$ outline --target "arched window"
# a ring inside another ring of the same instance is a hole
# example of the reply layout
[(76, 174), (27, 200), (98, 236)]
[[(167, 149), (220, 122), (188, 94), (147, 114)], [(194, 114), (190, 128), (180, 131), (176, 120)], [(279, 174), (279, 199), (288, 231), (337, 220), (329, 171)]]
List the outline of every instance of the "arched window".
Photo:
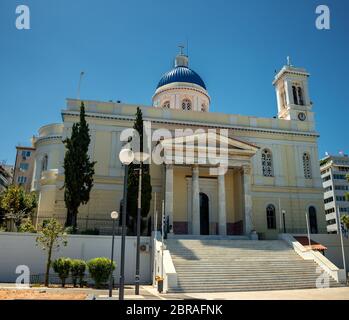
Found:
[(315, 234), (319, 233), (318, 232), (317, 221), (316, 210), (314, 206), (310, 206), (308, 212), (309, 210), (309, 225), (310, 233)]
[(270, 150), (268, 149), (264, 149), (262, 152), (262, 164), (263, 176), (270, 177), (274, 176), (273, 175), (273, 167), (272, 154)]
[(190, 100), (188, 99), (183, 99), (182, 102), (182, 110), (190, 110), (192, 109), (192, 105)]
[(300, 105), (304, 105), (303, 97), (302, 88), (300, 87), (297, 88), (298, 92), (298, 97), (299, 103)]
[(267, 224), (267, 228), (270, 229), (276, 229), (276, 218), (275, 209), (274, 205), (270, 204), (269, 204), (266, 209)]
[(205, 104), (203, 103), (201, 106), (201, 110), (202, 112), (206, 112), (206, 108), (207, 109)]
[(163, 108), (168, 109), (170, 108), (170, 101), (165, 101), (162, 106)]
[(305, 179), (311, 179), (312, 177), (311, 168), (311, 164), (310, 155), (308, 153), (304, 153), (303, 156), (303, 165), (304, 175)]
[(293, 96), (294, 104), (298, 105), (298, 103), (297, 90), (296, 86), (292, 86), (292, 87)]
[(48, 167), (48, 157), (49, 156), (45, 155), (42, 160), (41, 171), (46, 171)]

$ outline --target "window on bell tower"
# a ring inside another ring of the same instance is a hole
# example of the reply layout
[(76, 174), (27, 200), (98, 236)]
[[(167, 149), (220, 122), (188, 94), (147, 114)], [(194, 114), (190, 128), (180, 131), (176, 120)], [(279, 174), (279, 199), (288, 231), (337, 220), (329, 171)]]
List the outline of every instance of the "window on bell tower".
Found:
[(294, 104), (298, 105), (298, 103), (297, 90), (296, 86), (292, 86), (293, 98)]
[(292, 86), (293, 100), (295, 105), (304, 105), (303, 92), (302, 87), (299, 85), (296, 84)]
[(304, 105), (303, 98), (302, 88), (300, 87), (298, 87), (297, 92), (298, 90), (297, 94), (298, 92), (298, 97), (299, 103), (300, 105)]

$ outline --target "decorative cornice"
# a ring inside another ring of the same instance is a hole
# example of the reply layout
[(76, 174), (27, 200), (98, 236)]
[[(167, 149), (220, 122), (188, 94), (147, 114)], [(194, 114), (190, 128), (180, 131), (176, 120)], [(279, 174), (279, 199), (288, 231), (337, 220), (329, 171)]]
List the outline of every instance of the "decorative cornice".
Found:
[(36, 144), (43, 141), (57, 140), (61, 142), (62, 140), (62, 135), (54, 135), (49, 136), (37, 137), (35, 143)]
[(169, 91), (173, 91), (181, 89), (187, 90), (191, 90), (204, 94), (209, 100), (210, 101), (211, 99), (207, 92), (206, 92), (203, 90), (197, 89), (199, 88), (189, 87), (184, 86), (182, 87), (165, 88), (160, 90), (155, 93), (152, 98), (153, 99), (158, 95), (164, 92)]
[[(187, 125), (199, 127), (216, 128), (221, 128), (244, 131), (255, 132), (272, 133), (301, 136), (315, 137), (319, 137), (319, 133), (313, 132), (296, 131), (277, 129), (265, 128), (247, 127), (234, 125), (207, 123), (198, 122), (182, 120), (160, 119), (153, 118), (144, 116), (142, 120), (149, 121), (156, 123), (175, 124), (182, 125)], [(111, 115), (109, 114), (95, 113), (88, 113), (87, 111), (86, 116), (88, 117), (100, 119), (119, 120), (123, 120), (134, 121), (136, 116)], [(75, 111), (62, 110), (62, 118), (64, 115), (79, 116), (79, 112)]]

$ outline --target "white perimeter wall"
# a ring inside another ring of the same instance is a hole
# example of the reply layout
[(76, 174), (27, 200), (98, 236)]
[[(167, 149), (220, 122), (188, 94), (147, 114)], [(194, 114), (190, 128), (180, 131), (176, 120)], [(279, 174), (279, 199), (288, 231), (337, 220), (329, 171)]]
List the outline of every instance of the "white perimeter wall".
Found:
[[(47, 252), (42, 250), (39, 246), (36, 246), (36, 240), (37, 234), (32, 234), (5, 232), (0, 232), (0, 282), (14, 282), (18, 276), (15, 272), (17, 265), (27, 265), (30, 269), (31, 274), (41, 274), (45, 273), (45, 269)], [(59, 250), (53, 253), (53, 260), (59, 257), (63, 257), (76, 258), (86, 260), (97, 257), (111, 257), (111, 252), (112, 236), (68, 235), (68, 242), (66, 247), (62, 246)], [(136, 254), (136, 237), (126, 237), (125, 281), (126, 285), (134, 283), (135, 276)], [(140, 259), (140, 280), (142, 284), (151, 283), (151, 249), (147, 252), (141, 252)], [(114, 259), (116, 266), (114, 273), (115, 278), (118, 284), (120, 274), (121, 248), (121, 236), (115, 236), (114, 251)], [(141, 237), (141, 244), (146, 244), (150, 245), (150, 237)], [(54, 273), (51, 268), (51, 273)]]
[[(340, 236), (336, 234), (311, 234), (310, 237), (312, 240), (317, 242), (327, 247), (327, 249), (325, 252), (325, 256), (333, 263), (339, 268), (342, 269), (343, 267), (342, 249), (341, 248)], [(344, 243), (346, 263), (347, 271), (349, 271), (349, 239), (343, 237), (344, 241), (342, 242)], [(306, 233), (301, 235), (307, 237)], [(295, 233), (293, 236), (297, 236)]]

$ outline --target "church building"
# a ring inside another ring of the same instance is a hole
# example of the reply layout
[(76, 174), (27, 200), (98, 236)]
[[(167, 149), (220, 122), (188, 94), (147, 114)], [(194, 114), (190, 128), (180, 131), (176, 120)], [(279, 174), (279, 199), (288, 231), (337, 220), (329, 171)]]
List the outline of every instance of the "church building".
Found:
[[(201, 77), (190, 68), (188, 56), (181, 52), (175, 57), (174, 67), (162, 76), (152, 97), (152, 105), (147, 106), (122, 103), (84, 100), (87, 121), (89, 125), (91, 138), (89, 153), (91, 160), (96, 161), (94, 183), (89, 202), (79, 208), (78, 225), (80, 230), (97, 228), (106, 234), (111, 227), (110, 212), (119, 209), (122, 202), (124, 169), (118, 154), (125, 143), (120, 138), (125, 129), (133, 127), (137, 106), (141, 109), (144, 121), (149, 125), (152, 135), (164, 128), (171, 136), (152, 141), (152, 146), (161, 144), (165, 158), (171, 159), (162, 164), (150, 163), (150, 172), (153, 195), (149, 214), (153, 216), (156, 192), (156, 208), (160, 217), (162, 200), (171, 233), (184, 235), (247, 235), (256, 232), (260, 239), (275, 239), (279, 232), (296, 233), (306, 233), (307, 214), (311, 233), (326, 232), (322, 183), (318, 161), (317, 133), (308, 87), (309, 74), (305, 69), (292, 66), (290, 61), (274, 76), (273, 85), (275, 89), (278, 113), (276, 118), (267, 118), (210, 112), (210, 98), (209, 91)], [(79, 120), (80, 99), (68, 99), (62, 112), (62, 123), (42, 126), (34, 140), (36, 151), (32, 187), (38, 194), (39, 200), (36, 220), (40, 220), (55, 216), (64, 222), (66, 214), (63, 186), (64, 178), (63, 164), (65, 149), (62, 140), (70, 136), (73, 124)], [(195, 156), (189, 161), (175, 161), (169, 156), (175, 154), (180, 141), (200, 139), (201, 134), (207, 134), (207, 150), (214, 145), (224, 146), (223, 150), (226, 155), (226, 166), (223, 174), (212, 174), (218, 163), (200, 161), (200, 145), (192, 144), (192, 151)], [(219, 131), (226, 132), (223, 144)], [(179, 131), (184, 132), (181, 137), (174, 133)], [(245, 110), (249, 108), (247, 100)]]

